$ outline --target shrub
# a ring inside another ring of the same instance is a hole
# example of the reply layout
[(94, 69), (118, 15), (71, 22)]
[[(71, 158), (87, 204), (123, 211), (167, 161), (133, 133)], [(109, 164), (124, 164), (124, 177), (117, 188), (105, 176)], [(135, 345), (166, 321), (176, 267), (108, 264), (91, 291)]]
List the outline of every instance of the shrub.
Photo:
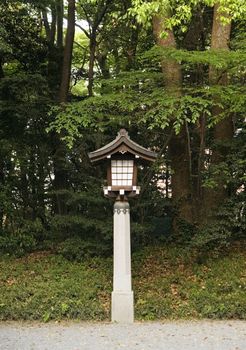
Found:
[(58, 247), (57, 252), (62, 255), (62, 256), (68, 260), (72, 261), (74, 260), (79, 262), (89, 257), (102, 256), (106, 256), (112, 253), (112, 245), (108, 245), (103, 242), (97, 241), (88, 241), (83, 240), (79, 237), (73, 237), (75, 238), (70, 238), (59, 244)]
[(220, 207), (212, 219), (197, 232), (192, 239), (192, 246), (201, 250), (206, 251), (210, 249), (216, 248), (220, 248), (229, 244), (233, 241), (240, 239), (245, 239), (246, 225), (246, 216), (245, 195), (246, 194), (242, 193), (227, 201), (224, 205)]
[(42, 223), (39, 219), (37, 219), (34, 221), (28, 220), (24, 221), (23, 225), (21, 229), (21, 232), (26, 235), (30, 235), (34, 237), (37, 241), (37, 242), (41, 242), (48, 238), (48, 233), (45, 229)]
[(55, 215), (52, 219), (50, 228), (54, 236), (59, 239), (66, 239), (74, 237), (79, 237), (85, 240), (89, 237), (92, 239), (96, 239), (107, 240), (111, 239), (112, 235), (112, 223), (104, 220), (98, 220), (94, 218), (88, 218), (82, 215)]
[(5, 254), (13, 255), (17, 257), (23, 256), (27, 253), (31, 252), (36, 248), (37, 244), (35, 238), (31, 235), (21, 233), (19, 234), (13, 235), (13, 234), (0, 236), (0, 253)]
[(138, 223), (131, 222), (131, 239), (132, 249), (135, 250), (136, 250), (151, 243), (151, 226), (147, 224), (146, 225), (142, 225)]

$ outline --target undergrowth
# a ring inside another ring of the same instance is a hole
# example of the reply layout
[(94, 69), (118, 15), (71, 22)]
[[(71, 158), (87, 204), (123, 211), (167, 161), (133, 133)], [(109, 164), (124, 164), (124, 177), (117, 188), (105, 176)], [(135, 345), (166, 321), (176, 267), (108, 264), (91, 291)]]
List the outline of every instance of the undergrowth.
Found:
[[(148, 247), (133, 253), (132, 260), (133, 285), (135, 300), (135, 319), (142, 320), (202, 318), (223, 319), (246, 319), (246, 252), (244, 244), (239, 244), (232, 249), (208, 256), (202, 261), (196, 258), (196, 253), (177, 247), (164, 246), (160, 247)], [(102, 258), (94, 257), (86, 258), (80, 262), (72, 262), (59, 255), (55, 255), (48, 252), (37, 252), (21, 258), (1, 257), (0, 262), (0, 320), (40, 320), (46, 322), (50, 320), (75, 319), (84, 320), (110, 320), (110, 299), (112, 287), (112, 258)]]

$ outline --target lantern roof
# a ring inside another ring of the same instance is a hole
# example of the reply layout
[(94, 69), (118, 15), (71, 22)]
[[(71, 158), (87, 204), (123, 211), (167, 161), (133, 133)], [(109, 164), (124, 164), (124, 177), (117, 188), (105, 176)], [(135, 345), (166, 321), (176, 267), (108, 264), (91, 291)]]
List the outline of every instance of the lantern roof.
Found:
[(102, 147), (93, 152), (90, 152), (89, 155), (90, 160), (93, 162), (99, 161), (106, 158), (111, 158), (112, 154), (121, 153), (122, 155), (126, 153), (130, 153), (134, 155), (138, 158), (149, 161), (154, 161), (157, 157), (156, 153), (145, 148), (130, 139), (127, 131), (125, 129), (121, 129), (118, 133), (117, 137), (113, 141)]

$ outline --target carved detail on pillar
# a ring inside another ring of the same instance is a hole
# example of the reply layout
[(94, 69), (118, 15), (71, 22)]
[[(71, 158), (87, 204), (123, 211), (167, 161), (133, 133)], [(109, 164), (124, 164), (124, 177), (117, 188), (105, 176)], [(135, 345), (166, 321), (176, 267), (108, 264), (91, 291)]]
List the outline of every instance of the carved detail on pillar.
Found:
[(114, 211), (112, 212), (119, 214), (123, 213), (124, 214), (130, 213), (130, 210), (128, 209), (114, 209)]

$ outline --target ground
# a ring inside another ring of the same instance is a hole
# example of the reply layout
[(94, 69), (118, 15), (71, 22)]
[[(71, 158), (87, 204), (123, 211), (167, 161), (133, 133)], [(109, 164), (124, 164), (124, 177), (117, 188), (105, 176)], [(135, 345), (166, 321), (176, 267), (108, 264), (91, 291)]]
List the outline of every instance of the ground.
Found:
[[(199, 261), (190, 252), (178, 247), (148, 247), (133, 253), (132, 261), (135, 319), (139, 321), (162, 321), (168, 319), (246, 319), (246, 252), (245, 245), (241, 245), (212, 255)], [(65, 320), (96, 321), (110, 321), (110, 299), (112, 288), (112, 257), (107, 258), (99, 257), (89, 258), (79, 262), (69, 261), (63, 257), (49, 252), (37, 252), (21, 258), (5, 257), (0, 257), (0, 320), (5, 321), (15, 320), (57, 321)]]
[(50, 323), (46, 324), (32, 323), (22, 323), (10, 322), (0, 324), (0, 350), (118, 350), (122, 349), (135, 350), (207, 350), (245, 350), (246, 346), (246, 321), (193, 321), (173, 322), (167, 321), (160, 323), (154, 322), (136, 323), (129, 325), (123, 325), (107, 323), (63, 323)]

